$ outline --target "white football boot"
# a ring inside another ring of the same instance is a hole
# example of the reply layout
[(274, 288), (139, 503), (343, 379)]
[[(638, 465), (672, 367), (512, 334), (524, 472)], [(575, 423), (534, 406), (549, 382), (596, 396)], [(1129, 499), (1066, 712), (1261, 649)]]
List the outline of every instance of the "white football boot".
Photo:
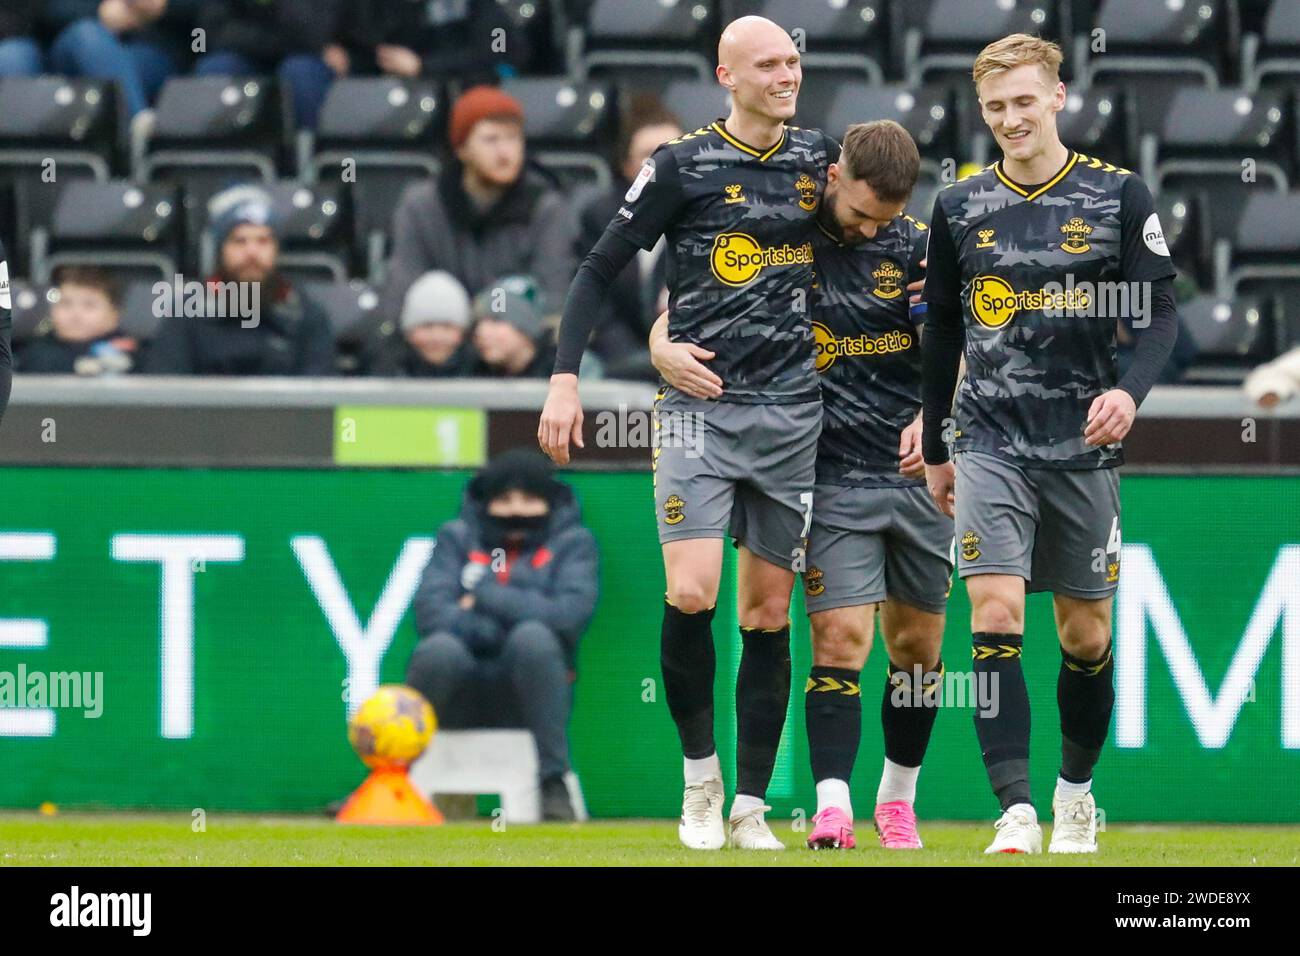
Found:
[(984, 850), (985, 854), (1002, 853), (1042, 853), (1042, 834), (1034, 808), (1028, 804), (1020, 803), (1008, 808), (995, 824), (996, 834), (994, 841)]
[(1054, 825), (1048, 853), (1061, 853), (1076, 854), (1097, 852), (1097, 826), (1095, 801), (1091, 792), (1071, 797), (1062, 797), (1058, 791), (1053, 798)]
[(690, 849), (711, 850), (722, 849), (726, 842), (726, 833), (723, 822), (724, 789), (721, 779), (713, 778), (698, 784), (688, 784), (684, 790), (682, 815), (679, 824), (679, 838), (682, 844)]
[(730, 817), (729, 821), (730, 835), (730, 844), (733, 849), (752, 850), (786, 850), (785, 845), (772, 833), (765, 820), (764, 814), (771, 811), (772, 807), (763, 805)]

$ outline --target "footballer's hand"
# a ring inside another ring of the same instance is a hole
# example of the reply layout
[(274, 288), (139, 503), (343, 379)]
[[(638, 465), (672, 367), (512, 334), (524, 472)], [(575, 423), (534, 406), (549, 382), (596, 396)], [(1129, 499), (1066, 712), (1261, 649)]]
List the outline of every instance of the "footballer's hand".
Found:
[(704, 399), (718, 398), (722, 393), (722, 380), (703, 363), (714, 358), (716, 353), (691, 343), (678, 343), (669, 341), (666, 335), (651, 338), (651, 362), (668, 384), (693, 397)]
[(951, 461), (937, 465), (925, 464), (925, 475), (928, 489), (937, 507), (946, 515), (950, 517), (955, 517), (955, 468), (953, 463)]
[[(909, 283), (906, 287), (909, 297), (909, 305), (913, 306), (917, 304), (921, 301), (924, 283), (924, 277)], [(920, 268), (925, 269), (927, 260), (922, 258), (919, 263)]]
[(899, 455), (900, 461), (899, 472), (906, 477), (912, 478), (923, 477), (925, 473), (925, 465), (922, 453), (922, 419), (919, 413), (915, 420), (900, 433)]
[(582, 436), (583, 414), (577, 390), (577, 376), (571, 373), (558, 373), (551, 376), (549, 391), (539, 422), (538, 439), (540, 447), (557, 464), (564, 465), (569, 462), (569, 448), (570, 442), (579, 449), (584, 447)]
[(1084, 435), (1086, 444), (1093, 446), (1101, 446), (1121, 441), (1129, 432), (1136, 417), (1137, 409), (1134, 399), (1125, 390), (1114, 388), (1103, 393), (1095, 398), (1089, 410)]

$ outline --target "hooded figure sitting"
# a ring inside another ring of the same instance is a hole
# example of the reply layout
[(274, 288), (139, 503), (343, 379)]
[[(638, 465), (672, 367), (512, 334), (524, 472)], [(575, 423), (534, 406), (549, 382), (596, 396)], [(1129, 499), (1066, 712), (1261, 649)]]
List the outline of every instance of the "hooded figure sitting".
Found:
[(577, 644), (594, 611), (598, 590), (598, 554), (594, 536), (582, 523), (573, 490), (552, 477), (550, 462), (536, 452), (516, 448), (499, 456), (468, 483), (460, 517), (443, 525), (415, 597), (415, 623), (421, 639), (408, 663), (407, 682), (431, 700), (441, 726), (452, 729), (524, 726), (532, 732), (537, 748), (544, 819), (573, 820), (574, 812), (563, 777), (569, 769), (567, 725), (572, 705)]

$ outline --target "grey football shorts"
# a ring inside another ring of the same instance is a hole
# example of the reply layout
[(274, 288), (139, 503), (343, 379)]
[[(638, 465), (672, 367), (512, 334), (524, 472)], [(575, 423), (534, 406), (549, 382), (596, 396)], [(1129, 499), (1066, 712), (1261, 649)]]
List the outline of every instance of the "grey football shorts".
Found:
[(953, 522), (937, 508), (924, 485), (868, 488), (817, 485), (807, 568), (803, 575), (806, 608), (809, 614), (836, 608), (871, 604), (891, 598), (932, 613), (942, 613), (946, 607), (953, 566)]
[(695, 399), (669, 386), (662, 388), (654, 405), (654, 494), (660, 541), (728, 536), (771, 563), (789, 568), (804, 553), (812, 513), (816, 450), (821, 427), (821, 401), (795, 404), (744, 404)]
[(956, 549), (960, 577), (992, 573), (1016, 575), (1025, 579), (1028, 592), (1048, 591), (1082, 599), (1102, 599), (1114, 593), (1118, 581), (1121, 540), (1119, 479), (1118, 468), (1079, 470), (1026, 467), (986, 454), (967, 451), (956, 454)]

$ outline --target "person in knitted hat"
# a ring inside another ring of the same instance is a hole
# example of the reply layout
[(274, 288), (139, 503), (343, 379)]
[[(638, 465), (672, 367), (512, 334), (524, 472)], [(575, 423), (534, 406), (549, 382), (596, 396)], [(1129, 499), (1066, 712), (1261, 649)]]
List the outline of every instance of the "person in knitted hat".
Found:
[(249, 375), (337, 375), (333, 334), (324, 308), (299, 292), (278, 270), (279, 248), (279, 219), (272, 197), (258, 185), (243, 184), (229, 187), (212, 198), (208, 206), (208, 230), (216, 250), (216, 271), (207, 280), (206, 298), (200, 303), (202, 315), (174, 311), (165, 317), (146, 354), (143, 371), (158, 374)]
[(500, 279), (476, 297), (473, 304), (473, 314), (476, 322), (472, 339), (478, 357), (473, 371), (476, 376), (502, 378), (548, 378), (555, 353), (550, 328), (545, 324), (532, 281), (523, 276), (508, 276)]
[(466, 336), (471, 320), (471, 300), (463, 286), (447, 271), (432, 271), (420, 277), (407, 291), (398, 325), (400, 335), (389, 336), (387, 347), (379, 350), (370, 368), (370, 374), (392, 377), (446, 378), (468, 375), (473, 355)]
[(575, 227), (568, 200), (543, 170), (525, 165), (524, 112), (519, 102), (500, 88), (478, 85), (467, 90), (452, 105), (448, 135), (451, 156), (437, 179), (416, 183), (407, 190), (395, 211), (392, 231), (393, 253), (388, 266), (388, 278), (376, 316), (380, 336), (396, 329), (407, 290), (420, 276), (432, 270), (447, 270), (474, 296), (501, 275), (524, 274), (535, 278), (550, 309), (559, 309), (576, 268), (573, 235)]

